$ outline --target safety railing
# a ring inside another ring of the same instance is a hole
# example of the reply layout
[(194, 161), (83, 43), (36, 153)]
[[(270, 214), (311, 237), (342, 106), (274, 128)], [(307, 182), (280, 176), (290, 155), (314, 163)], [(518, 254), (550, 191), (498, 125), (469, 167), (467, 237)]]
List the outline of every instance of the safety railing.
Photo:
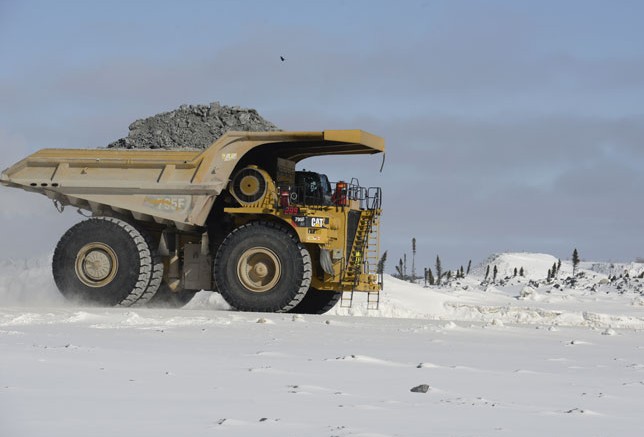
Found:
[(315, 187), (313, 188), (309, 185), (299, 185), (277, 186), (278, 198), (277, 202), (279, 207), (285, 207), (290, 205), (341, 206), (348, 205), (350, 201), (359, 201), (359, 209), (368, 210), (373, 210), (380, 209), (382, 202), (382, 192), (380, 187), (361, 187), (355, 178), (351, 183), (341, 181), (330, 184), (335, 188), (331, 193), (323, 191), (321, 187)]

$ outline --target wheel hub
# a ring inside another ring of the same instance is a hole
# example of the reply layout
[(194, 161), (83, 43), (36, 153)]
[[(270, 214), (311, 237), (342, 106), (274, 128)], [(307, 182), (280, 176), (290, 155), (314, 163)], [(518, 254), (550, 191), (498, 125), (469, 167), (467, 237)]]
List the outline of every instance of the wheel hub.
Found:
[(243, 286), (249, 291), (261, 293), (269, 291), (276, 285), (281, 277), (281, 262), (275, 253), (268, 249), (263, 247), (257, 247), (246, 250), (242, 255), (239, 260), (237, 268), (238, 278)]
[(259, 278), (265, 278), (268, 274), (268, 268), (264, 263), (260, 262), (255, 265), (253, 269), (253, 273)]
[(109, 246), (103, 243), (96, 242), (85, 245), (78, 253), (76, 258), (75, 267), (76, 275), (83, 284), (95, 288), (104, 286), (112, 282), (118, 270), (118, 259), (113, 249)]
[(109, 257), (104, 251), (94, 250), (87, 254), (83, 263), (83, 268), (86, 275), (91, 279), (97, 281), (105, 279), (109, 274), (111, 270), (111, 262)]
[(240, 182), (240, 189), (243, 194), (247, 196), (251, 196), (251, 197), (255, 195), (259, 192), (260, 188), (260, 183), (258, 179), (253, 175), (247, 175), (242, 178)]

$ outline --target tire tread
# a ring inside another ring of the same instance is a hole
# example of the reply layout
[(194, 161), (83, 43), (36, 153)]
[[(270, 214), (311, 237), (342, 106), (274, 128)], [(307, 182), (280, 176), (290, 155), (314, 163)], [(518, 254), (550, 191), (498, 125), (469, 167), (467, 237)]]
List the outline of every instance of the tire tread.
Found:
[[(251, 222), (238, 227), (229, 234), (222, 243), (215, 257), (213, 273), (216, 279), (216, 272), (223, 268), (226, 261), (221, 255), (236, 236), (240, 232), (258, 227), (262, 227), (271, 228), (283, 234), (284, 238), (291, 241), (297, 248), (303, 262), (303, 271), (298, 288), (297, 292), (288, 303), (280, 308), (274, 308), (270, 309), (257, 307), (251, 307), (244, 310), (250, 311), (271, 311), (279, 313), (287, 312), (301, 302), (309, 288), (312, 277), (312, 264), (310, 255), (308, 251), (301, 243), (295, 234), (288, 228), (280, 224), (270, 221), (259, 220)], [(236, 307), (235, 302), (229, 302), (231, 306)], [(221, 290), (219, 283), (217, 287)]]
[[(86, 226), (86, 223), (109, 223), (117, 226), (123, 229), (127, 234), (136, 247), (139, 257), (139, 273), (135, 285), (128, 295), (114, 306), (126, 307), (130, 306), (135, 302), (144, 294), (150, 283), (152, 272), (152, 254), (144, 236), (132, 225), (125, 221), (117, 218), (106, 216), (98, 216), (79, 223), (68, 230), (61, 238), (58, 243), (54, 252), (54, 261), (58, 258), (68, 245), (69, 243), (77, 234), (79, 227)], [(57, 284), (64, 281), (65, 272), (56, 270), (54, 267), (53, 272), (54, 279)]]

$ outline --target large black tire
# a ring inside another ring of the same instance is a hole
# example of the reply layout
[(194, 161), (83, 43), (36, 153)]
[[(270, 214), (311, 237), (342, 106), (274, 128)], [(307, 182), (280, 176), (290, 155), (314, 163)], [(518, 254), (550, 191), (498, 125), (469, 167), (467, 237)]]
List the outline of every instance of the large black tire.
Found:
[(62, 294), (70, 300), (83, 304), (106, 306), (130, 306), (140, 298), (148, 289), (153, 272), (151, 251), (143, 235), (132, 225), (124, 221), (110, 217), (95, 217), (77, 224), (68, 230), (59, 241), (54, 253), (52, 266), (55, 283)]
[(163, 258), (158, 253), (158, 241), (155, 243), (147, 232), (139, 228), (136, 229), (138, 230), (144, 238), (151, 252), (151, 273), (150, 280), (143, 294), (132, 302), (126, 299), (126, 302), (122, 302), (120, 306), (128, 306), (128, 304), (135, 307), (147, 306), (148, 302), (156, 296), (160, 290), (162, 284), (164, 272), (164, 268)]
[(180, 308), (186, 305), (195, 295), (199, 291), (195, 290), (183, 290), (176, 292), (172, 292), (166, 283), (162, 283), (159, 289), (156, 293), (146, 304), (147, 307), (154, 308)]
[(312, 271), (310, 255), (294, 233), (287, 228), (276, 223), (259, 221), (246, 224), (234, 230), (228, 235), (219, 248), (214, 263), (214, 278), (218, 290), (231, 306), (242, 311), (271, 312), (286, 312), (292, 309), (303, 299), (311, 281)]
[(316, 314), (320, 315), (326, 313), (332, 309), (342, 297), (342, 292), (328, 291), (320, 291), (314, 288), (310, 288), (300, 303), (289, 311), (290, 313), (307, 314)]

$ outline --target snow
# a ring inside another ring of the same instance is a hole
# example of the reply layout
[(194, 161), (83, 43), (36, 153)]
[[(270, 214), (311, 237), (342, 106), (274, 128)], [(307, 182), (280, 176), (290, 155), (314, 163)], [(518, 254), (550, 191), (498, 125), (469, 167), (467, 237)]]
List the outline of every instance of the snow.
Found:
[[(425, 287), (386, 276), (379, 311), (368, 311), (363, 298), (357, 296), (351, 309), (337, 307), (325, 316), (231, 312), (219, 295), (202, 291), (183, 309), (86, 308), (69, 305), (60, 298), (51, 279), (48, 258), (0, 263), (0, 436), (226, 435), (309, 436), (447, 436), (640, 435), (641, 400), (644, 395), (644, 300), (641, 290), (641, 264), (611, 266), (605, 263), (582, 263), (581, 277), (573, 284), (566, 280), (573, 268), (564, 260), (558, 279), (545, 282), (545, 273), (557, 260), (546, 254), (496, 254), (474, 269), (471, 275), (440, 287)], [(483, 281), (486, 265), (498, 265), (497, 283)], [(526, 278), (512, 277), (514, 266), (527, 270)], [(427, 384), (427, 393), (410, 390)], [(607, 280), (626, 271), (630, 277)]]

